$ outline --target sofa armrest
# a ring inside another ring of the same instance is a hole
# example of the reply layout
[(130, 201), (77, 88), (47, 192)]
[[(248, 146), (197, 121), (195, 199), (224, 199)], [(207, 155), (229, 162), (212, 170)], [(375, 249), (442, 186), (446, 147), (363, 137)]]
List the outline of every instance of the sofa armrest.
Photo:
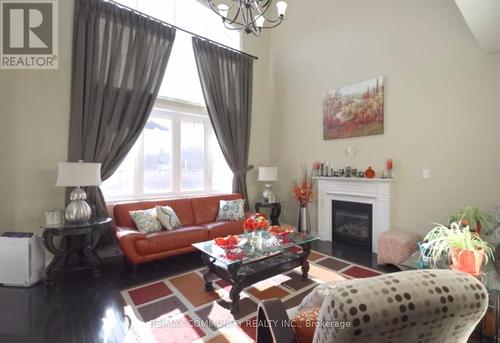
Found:
[(115, 229), (115, 236), (119, 246), (122, 251), (129, 261), (134, 264), (140, 263), (144, 258), (144, 257), (138, 254), (135, 248), (135, 242), (138, 240), (142, 240), (147, 238), (145, 234), (141, 232), (136, 229), (128, 227), (120, 227), (116, 226)]
[(275, 342), (284, 343), (295, 343), (296, 341), (295, 334), (290, 325), (284, 325), (289, 319), (284, 306), (280, 299), (275, 298), (261, 301), (258, 308), (257, 323), (258, 323), (256, 339), (257, 343)]

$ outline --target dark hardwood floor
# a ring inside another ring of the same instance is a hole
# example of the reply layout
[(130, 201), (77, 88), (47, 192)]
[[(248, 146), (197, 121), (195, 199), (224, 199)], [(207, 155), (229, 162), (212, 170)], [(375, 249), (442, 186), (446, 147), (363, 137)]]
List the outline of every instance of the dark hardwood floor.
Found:
[[(51, 343), (58, 342), (123, 342), (127, 329), (127, 323), (122, 314), (122, 308), (116, 297), (116, 290), (152, 281), (203, 266), (199, 253), (194, 253), (142, 265), (134, 277), (121, 257), (109, 258), (103, 261), (101, 276), (98, 280), (80, 274), (68, 275), (57, 282), (57, 287), (53, 295), (48, 297), (43, 283), (27, 288), (0, 287), (0, 342), (16, 343), (21, 342)], [(374, 254), (349, 246), (327, 242), (315, 242), (312, 249), (386, 272), (396, 271), (396, 268), (378, 268)]]

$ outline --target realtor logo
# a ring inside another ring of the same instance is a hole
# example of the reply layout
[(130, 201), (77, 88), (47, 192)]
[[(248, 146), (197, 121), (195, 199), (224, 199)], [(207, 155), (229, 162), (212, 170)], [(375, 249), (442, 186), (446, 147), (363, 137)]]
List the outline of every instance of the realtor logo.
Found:
[(5, 69), (58, 69), (58, 58), (57, 60), (58, 49), (57, 0), (39, 0), (23, 1), (5, 0), (0, 2), (1, 8), (1, 40), (0, 68)]

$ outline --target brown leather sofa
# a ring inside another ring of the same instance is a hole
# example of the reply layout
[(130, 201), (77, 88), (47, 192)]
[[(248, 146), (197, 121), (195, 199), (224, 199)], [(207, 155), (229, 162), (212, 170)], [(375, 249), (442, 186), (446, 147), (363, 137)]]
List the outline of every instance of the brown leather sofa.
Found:
[[(117, 204), (113, 207), (113, 211), (115, 236), (119, 246), (129, 262), (134, 265), (167, 257), (195, 251), (191, 244), (233, 234), (243, 234), (243, 221), (225, 222), (215, 222), (219, 207), (219, 200), (233, 200), (242, 198), (241, 194), (225, 194), (222, 195), (153, 201), (149, 201)], [(164, 230), (150, 234), (145, 234), (137, 230), (135, 224), (128, 211), (142, 210), (152, 208), (157, 205), (173, 207), (183, 227), (170, 231)]]

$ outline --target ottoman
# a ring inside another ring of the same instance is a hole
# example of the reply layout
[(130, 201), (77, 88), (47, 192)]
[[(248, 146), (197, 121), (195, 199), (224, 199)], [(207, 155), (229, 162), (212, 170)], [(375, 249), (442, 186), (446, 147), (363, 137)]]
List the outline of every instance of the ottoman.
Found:
[(378, 244), (377, 264), (381, 265), (384, 264), (390, 264), (397, 265), (409, 258), (414, 252), (418, 250), (418, 245), (416, 244), (420, 241), (420, 237), (418, 234), (411, 232), (396, 230), (391, 230), (383, 232), (379, 235)]

